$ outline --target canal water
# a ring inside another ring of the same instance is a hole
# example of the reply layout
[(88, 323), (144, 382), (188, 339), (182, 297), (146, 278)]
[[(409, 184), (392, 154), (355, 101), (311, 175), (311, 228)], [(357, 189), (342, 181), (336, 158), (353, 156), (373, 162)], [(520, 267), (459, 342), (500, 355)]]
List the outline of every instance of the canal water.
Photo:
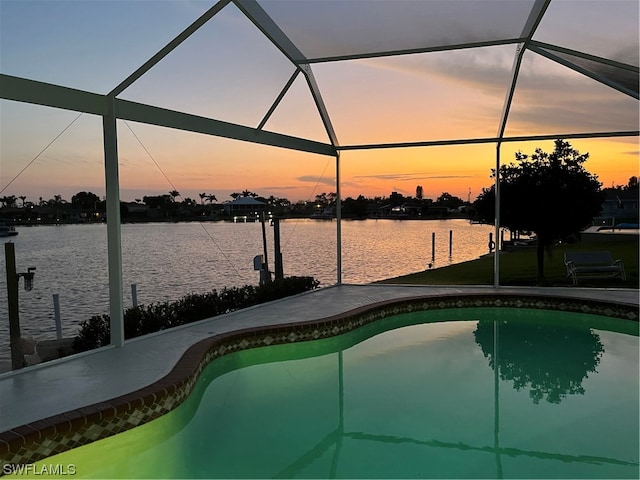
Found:
[[(126, 224), (122, 226), (122, 253), (125, 308), (132, 305), (131, 285), (135, 283), (138, 303), (148, 304), (161, 301), (176, 300), (189, 293), (204, 293), (212, 290), (258, 283), (260, 273), (253, 269), (253, 258), (263, 253), (261, 223), (216, 223), (158, 223)], [(108, 312), (107, 228), (104, 224), (19, 227), (19, 234), (9, 240), (15, 243), (17, 271), (26, 272), (29, 267), (36, 267), (33, 290), (25, 291), (20, 281), (20, 317), (22, 334), (40, 340), (56, 338), (53, 295), (58, 295), (64, 336), (75, 336), (80, 321)], [(370, 220), (342, 222), (342, 283), (366, 283), (421, 271), (474, 259), (488, 252), (488, 241), (492, 226), (472, 224), (462, 219), (446, 220)], [(300, 219), (281, 221), (281, 246), (285, 276), (314, 276), (324, 286), (336, 284), (336, 221)], [(9, 357), (9, 334), (4, 251), (0, 260), (0, 361)], [(267, 226), (267, 259), (273, 272), (273, 227)]]

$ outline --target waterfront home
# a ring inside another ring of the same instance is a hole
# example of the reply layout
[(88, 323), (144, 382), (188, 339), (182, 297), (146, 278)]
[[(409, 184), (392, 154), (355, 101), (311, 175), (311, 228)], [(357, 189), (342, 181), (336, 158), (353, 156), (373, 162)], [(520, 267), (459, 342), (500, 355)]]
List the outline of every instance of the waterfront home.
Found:
[(245, 216), (256, 216), (259, 212), (263, 212), (266, 210), (267, 204), (252, 197), (238, 197), (232, 201), (224, 204), (223, 206), (225, 215), (230, 217)]

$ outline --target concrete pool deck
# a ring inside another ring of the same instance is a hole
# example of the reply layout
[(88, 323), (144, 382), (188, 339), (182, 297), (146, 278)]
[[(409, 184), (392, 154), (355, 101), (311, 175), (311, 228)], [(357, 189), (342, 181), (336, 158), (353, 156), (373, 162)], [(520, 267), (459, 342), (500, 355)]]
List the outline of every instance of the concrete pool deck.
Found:
[(167, 376), (189, 348), (203, 340), (245, 329), (265, 329), (324, 319), (357, 309), (380, 303), (415, 298), (461, 297), (479, 295), (543, 296), (547, 298), (565, 298), (577, 302), (600, 301), (631, 307), (637, 312), (640, 302), (638, 290), (622, 289), (549, 288), (513, 287), (449, 287), (390, 285), (341, 285), (322, 289), (237, 311), (202, 321), (130, 340), (122, 348), (108, 347), (0, 375), (0, 432), (4, 432), (54, 416), (104, 402), (140, 389)]

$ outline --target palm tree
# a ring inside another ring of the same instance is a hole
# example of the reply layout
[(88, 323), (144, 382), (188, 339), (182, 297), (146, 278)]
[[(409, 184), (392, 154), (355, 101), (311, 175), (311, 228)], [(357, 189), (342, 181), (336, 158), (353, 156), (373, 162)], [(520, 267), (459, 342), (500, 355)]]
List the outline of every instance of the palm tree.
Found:
[(217, 200), (216, 196), (214, 194), (210, 194), (206, 196), (210, 204)]
[(47, 202), (50, 206), (57, 207), (61, 205), (62, 203), (66, 203), (67, 202), (62, 199), (62, 196), (58, 194), (59, 195), (53, 195), (55, 196), (47, 201)]
[(175, 202), (177, 197), (181, 196), (180, 195), (180, 194), (177, 190), (173, 190), (168, 193), (171, 195), (172, 202)]
[(18, 197), (22, 202), (22, 208), (25, 208), (25, 201), (27, 197), (23, 195), (22, 195)]
[(63, 204), (68, 203), (64, 200), (63, 200), (61, 195), (54, 195), (54, 197), (47, 202), (50, 207), (54, 209), (56, 220), (57, 221), (59, 221), (61, 216), (61, 208)]
[(206, 193), (199, 193), (199, 197), (201, 198), (201, 204), (204, 205), (204, 199), (209, 197), (208, 196)]

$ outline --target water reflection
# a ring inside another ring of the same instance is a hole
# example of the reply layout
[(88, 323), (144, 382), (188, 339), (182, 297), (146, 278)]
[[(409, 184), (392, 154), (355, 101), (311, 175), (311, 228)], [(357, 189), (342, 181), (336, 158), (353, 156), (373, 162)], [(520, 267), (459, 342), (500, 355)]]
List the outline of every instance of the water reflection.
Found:
[[(586, 325), (543, 325), (527, 323), (514, 319), (497, 321), (487, 320), (480, 320), (474, 333), (475, 339), (492, 369), (498, 368), (500, 380), (513, 382), (513, 388), (518, 391), (529, 388), (529, 396), (536, 405), (543, 399), (550, 403), (558, 404), (568, 395), (585, 394), (582, 383), (589, 373), (595, 373), (605, 350), (599, 336)], [(494, 345), (494, 328), (497, 328), (497, 351)]]

